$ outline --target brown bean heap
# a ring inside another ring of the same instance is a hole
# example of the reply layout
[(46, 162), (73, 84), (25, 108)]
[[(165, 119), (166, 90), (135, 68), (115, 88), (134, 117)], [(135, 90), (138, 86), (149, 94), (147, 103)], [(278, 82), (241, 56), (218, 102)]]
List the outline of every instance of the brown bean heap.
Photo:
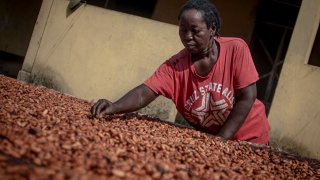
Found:
[(191, 129), (178, 127), (168, 123), (146, 116), (140, 116), (136, 114), (109, 117), (108, 119), (92, 119), (89, 111), (91, 104), (85, 101), (40, 87), (35, 87), (0, 75), (0, 178), (7, 179), (33, 178), (38, 179), (68, 179), (79, 178), (83, 179), (96, 178), (152, 179), (236, 179), (258, 178), (275, 179), (320, 179), (319, 170), (310, 166), (307, 161), (291, 158), (285, 158), (274, 152), (271, 147), (267, 147), (255, 149), (249, 143), (233, 141), (222, 142), (219, 138)]

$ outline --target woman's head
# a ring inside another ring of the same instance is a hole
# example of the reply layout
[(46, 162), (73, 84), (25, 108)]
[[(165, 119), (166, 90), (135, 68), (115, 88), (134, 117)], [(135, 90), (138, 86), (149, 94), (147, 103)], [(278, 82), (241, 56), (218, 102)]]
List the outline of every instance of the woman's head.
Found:
[(181, 8), (179, 13), (178, 15), (178, 19), (180, 22), (181, 15), (187, 10), (194, 9), (200, 12), (201, 12), (202, 16), (208, 27), (209, 28), (214, 28), (216, 32), (215, 36), (216, 35), (220, 35), (220, 31), (221, 23), (220, 15), (214, 4), (207, 0), (188, 0)]
[(179, 22), (179, 32), (180, 38), (185, 47), (192, 53), (205, 53), (210, 47), (210, 41), (212, 44), (213, 37), (219, 35), (220, 25), (220, 17), (218, 12), (214, 5), (207, 0), (188, 0), (182, 7), (178, 16)]

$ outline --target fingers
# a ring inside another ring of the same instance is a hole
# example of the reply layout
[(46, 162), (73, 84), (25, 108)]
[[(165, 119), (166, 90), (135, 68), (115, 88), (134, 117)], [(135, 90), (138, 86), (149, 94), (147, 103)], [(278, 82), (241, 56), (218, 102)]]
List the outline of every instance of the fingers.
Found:
[(105, 116), (110, 115), (110, 113), (109, 113), (107, 108), (105, 109), (100, 113), (99, 117), (107, 117)]
[(100, 104), (100, 100), (98, 100), (91, 108), (91, 110), (90, 110), (93, 117), (96, 117), (97, 115), (97, 108), (99, 105)]
[(93, 117), (99, 117), (106, 114), (108, 111), (107, 112), (108, 106), (109, 108), (111, 104), (112, 103), (105, 99), (100, 99), (92, 106), (91, 111)]
[(100, 101), (99, 99), (97, 103), (98, 105), (96, 107), (96, 112), (95, 116), (98, 117), (100, 116), (101, 111), (105, 108), (105, 104), (106, 104), (104, 99), (100, 99)]

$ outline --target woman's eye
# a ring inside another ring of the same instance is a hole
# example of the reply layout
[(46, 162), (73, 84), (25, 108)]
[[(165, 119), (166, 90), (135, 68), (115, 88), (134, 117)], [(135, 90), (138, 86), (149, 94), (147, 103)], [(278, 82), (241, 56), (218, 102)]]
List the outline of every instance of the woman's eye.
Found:
[(194, 33), (197, 34), (201, 31), (199, 30), (193, 30)]
[(180, 29), (181, 34), (182, 33), (186, 33), (187, 31), (184, 29)]

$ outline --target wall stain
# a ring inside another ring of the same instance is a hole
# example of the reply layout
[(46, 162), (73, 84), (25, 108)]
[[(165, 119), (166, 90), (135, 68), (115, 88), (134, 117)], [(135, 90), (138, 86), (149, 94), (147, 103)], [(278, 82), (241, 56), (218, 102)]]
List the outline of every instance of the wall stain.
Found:
[(316, 154), (311, 153), (306, 146), (302, 145), (302, 144), (297, 142), (293, 139), (285, 136), (286, 137), (276, 138), (274, 137), (270, 138), (270, 146), (280, 151), (285, 152), (292, 154), (301, 156), (306, 157), (312, 157), (316, 158)]
[(156, 117), (162, 120), (167, 120), (169, 119), (169, 115), (170, 113), (171, 107), (170, 103), (165, 101), (165, 100), (158, 98), (156, 100), (151, 103), (147, 106), (139, 110), (138, 111), (138, 112), (143, 114), (147, 114), (153, 117)]
[(72, 94), (72, 90), (71, 89), (65, 81), (63, 77), (56, 72), (51, 68), (47, 66), (46, 67), (39, 65), (37, 65), (36, 72), (32, 72), (31, 76), (31, 80), (30, 83), (37, 86), (43, 86), (47, 88), (55, 90), (63, 93)]

